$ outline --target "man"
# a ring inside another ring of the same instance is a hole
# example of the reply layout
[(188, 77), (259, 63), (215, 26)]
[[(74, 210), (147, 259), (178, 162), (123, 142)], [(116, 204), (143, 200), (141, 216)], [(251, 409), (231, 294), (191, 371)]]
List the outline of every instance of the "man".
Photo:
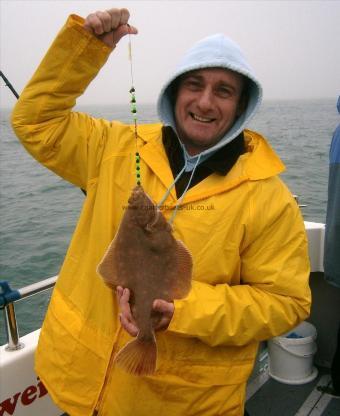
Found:
[[(340, 250), (340, 123), (336, 129), (333, 136), (330, 149), (330, 161), (328, 195), (327, 215), (326, 220), (325, 244), (324, 255), (324, 272), (326, 281), (339, 289), (340, 287), (340, 260), (339, 256)], [(339, 325), (336, 351), (333, 358), (331, 372), (333, 389), (328, 392), (340, 397), (340, 325)], [(340, 114), (340, 95), (337, 102), (337, 109)]]
[(260, 104), (261, 87), (238, 47), (222, 35), (215, 35), (201, 41), (190, 50), (159, 94), (158, 111), (163, 124), (139, 125), (137, 142), (140, 155), (142, 186), (155, 202), (164, 204), (163, 213), (168, 220), (179, 206), (173, 225), (175, 237), (183, 241), (193, 256), (193, 286), (187, 298), (170, 302), (155, 300), (154, 307), (161, 317), (156, 327), (158, 354), (156, 374), (137, 378), (114, 366), (114, 356), (138, 331), (130, 309), (128, 288), (117, 288), (117, 300), (95, 271), (117, 230), (134, 183), (135, 143), (134, 128), (115, 121), (98, 120), (84, 114), (71, 111), (76, 99), (96, 75), (122, 36), (138, 31), (127, 25), (129, 14), (125, 8), (91, 14), (85, 21), (77, 16), (71, 16), (59, 34), (30, 82), (23, 92), (13, 114), (13, 127), (27, 149), (35, 158), (62, 177), (87, 191), (83, 209), (58, 279), (43, 326), (36, 355), (36, 369), (55, 402), (72, 416), (99, 415), (146, 416), (160, 414), (168, 416), (216, 415), (241, 416), (244, 411), (246, 382), (252, 370), (259, 342), (287, 331), (308, 316), (310, 307), (309, 272), (306, 236), (300, 212), (291, 194), (277, 176), (285, 167), (260, 134), (244, 129)]

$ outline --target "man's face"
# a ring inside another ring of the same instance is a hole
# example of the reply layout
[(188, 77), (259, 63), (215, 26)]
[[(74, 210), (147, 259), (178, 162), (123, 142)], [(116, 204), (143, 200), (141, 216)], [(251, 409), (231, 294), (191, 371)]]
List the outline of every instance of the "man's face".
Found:
[(237, 116), (241, 114), (242, 110), (241, 105), (241, 99), (243, 84), (243, 79), (242, 75), (226, 69), (218, 68), (212, 68), (193, 71), (185, 75), (179, 83), (175, 108), (176, 125), (180, 139), (185, 146), (190, 155), (194, 155), (216, 144), (232, 126)]

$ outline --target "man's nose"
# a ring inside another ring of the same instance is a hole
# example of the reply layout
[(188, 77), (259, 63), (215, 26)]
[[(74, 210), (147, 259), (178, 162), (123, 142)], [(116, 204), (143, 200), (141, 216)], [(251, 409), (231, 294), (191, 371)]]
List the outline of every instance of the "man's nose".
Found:
[(202, 90), (197, 103), (199, 107), (199, 109), (205, 112), (210, 110), (212, 108), (213, 104), (213, 91), (208, 87), (207, 87)]

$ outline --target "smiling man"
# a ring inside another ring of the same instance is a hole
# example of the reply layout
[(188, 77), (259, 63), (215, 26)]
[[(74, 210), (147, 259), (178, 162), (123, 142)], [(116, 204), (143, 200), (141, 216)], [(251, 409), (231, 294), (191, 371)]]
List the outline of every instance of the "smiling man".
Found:
[(141, 180), (146, 193), (157, 203), (163, 204), (163, 215), (173, 220), (173, 233), (191, 252), (193, 260), (192, 289), (185, 299), (169, 302), (159, 299), (152, 305), (159, 319), (154, 325), (158, 349), (156, 373), (137, 377), (115, 366), (114, 355), (139, 331), (130, 308), (128, 288), (117, 287), (117, 299), (98, 275), (96, 269), (117, 231), (135, 181), (135, 161), (136, 141), (133, 127), (120, 122), (97, 119), (87, 114), (71, 111), (76, 101), (99, 71), (123, 35), (137, 33), (136, 29), (127, 25), (130, 13), (124, 8), (90, 14), (86, 19), (73, 15), (68, 19), (20, 98), (13, 113), (13, 127), (25, 147), (40, 162), (60, 176), (87, 191), (82, 212), (55, 287), (41, 333), (36, 356), (36, 371), (58, 406), (72, 416), (151, 416), (161, 414), (165, 416), (240, 416), (244, 413), (246, 384), (253, 367), (259, 342), (286, 332), (308, 316), (310, 307), (309, 270), (306, 235), (299, 209), (291, 194), (278, 176), (285, 168), (263, 136), (245, 128), (261, 103), (261, 86), (237, 45), (223, 34), (213, 35), (197, 43), (185, 56), (161, 90), (158, 102), (158, 113), (162, 123), (138, 126), (138, 149), (140, 156)]
[(175, 107), (175, 111), (176, 125), (179, 137), (190, 155), (198, 154), (218, 143), (234, 123), (236, 117), (242, 113), (242, 94), (244, 83), (244, 77), (240, 74), (226, 69), (214, 68), (190, 72), (179, 81), (179, 85)]

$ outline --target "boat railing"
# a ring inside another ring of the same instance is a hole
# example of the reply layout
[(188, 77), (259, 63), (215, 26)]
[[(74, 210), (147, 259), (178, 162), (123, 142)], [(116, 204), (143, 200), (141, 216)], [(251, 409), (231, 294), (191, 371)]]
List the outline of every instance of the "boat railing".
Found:
[(11, 289), (11, 288), (7, 281), (0, 281), (0, 309), (4, 309), (4, 317), (7, 336), (7, 342), (6, 351), (14, 351), (23, 348), (24, 344), (20, 340), (19, 332), (16, 318), (15, 307), (15, 302), (42, 292), (54, 287), (58, 276), (54, 276), (26, 286), (16, 290)]

